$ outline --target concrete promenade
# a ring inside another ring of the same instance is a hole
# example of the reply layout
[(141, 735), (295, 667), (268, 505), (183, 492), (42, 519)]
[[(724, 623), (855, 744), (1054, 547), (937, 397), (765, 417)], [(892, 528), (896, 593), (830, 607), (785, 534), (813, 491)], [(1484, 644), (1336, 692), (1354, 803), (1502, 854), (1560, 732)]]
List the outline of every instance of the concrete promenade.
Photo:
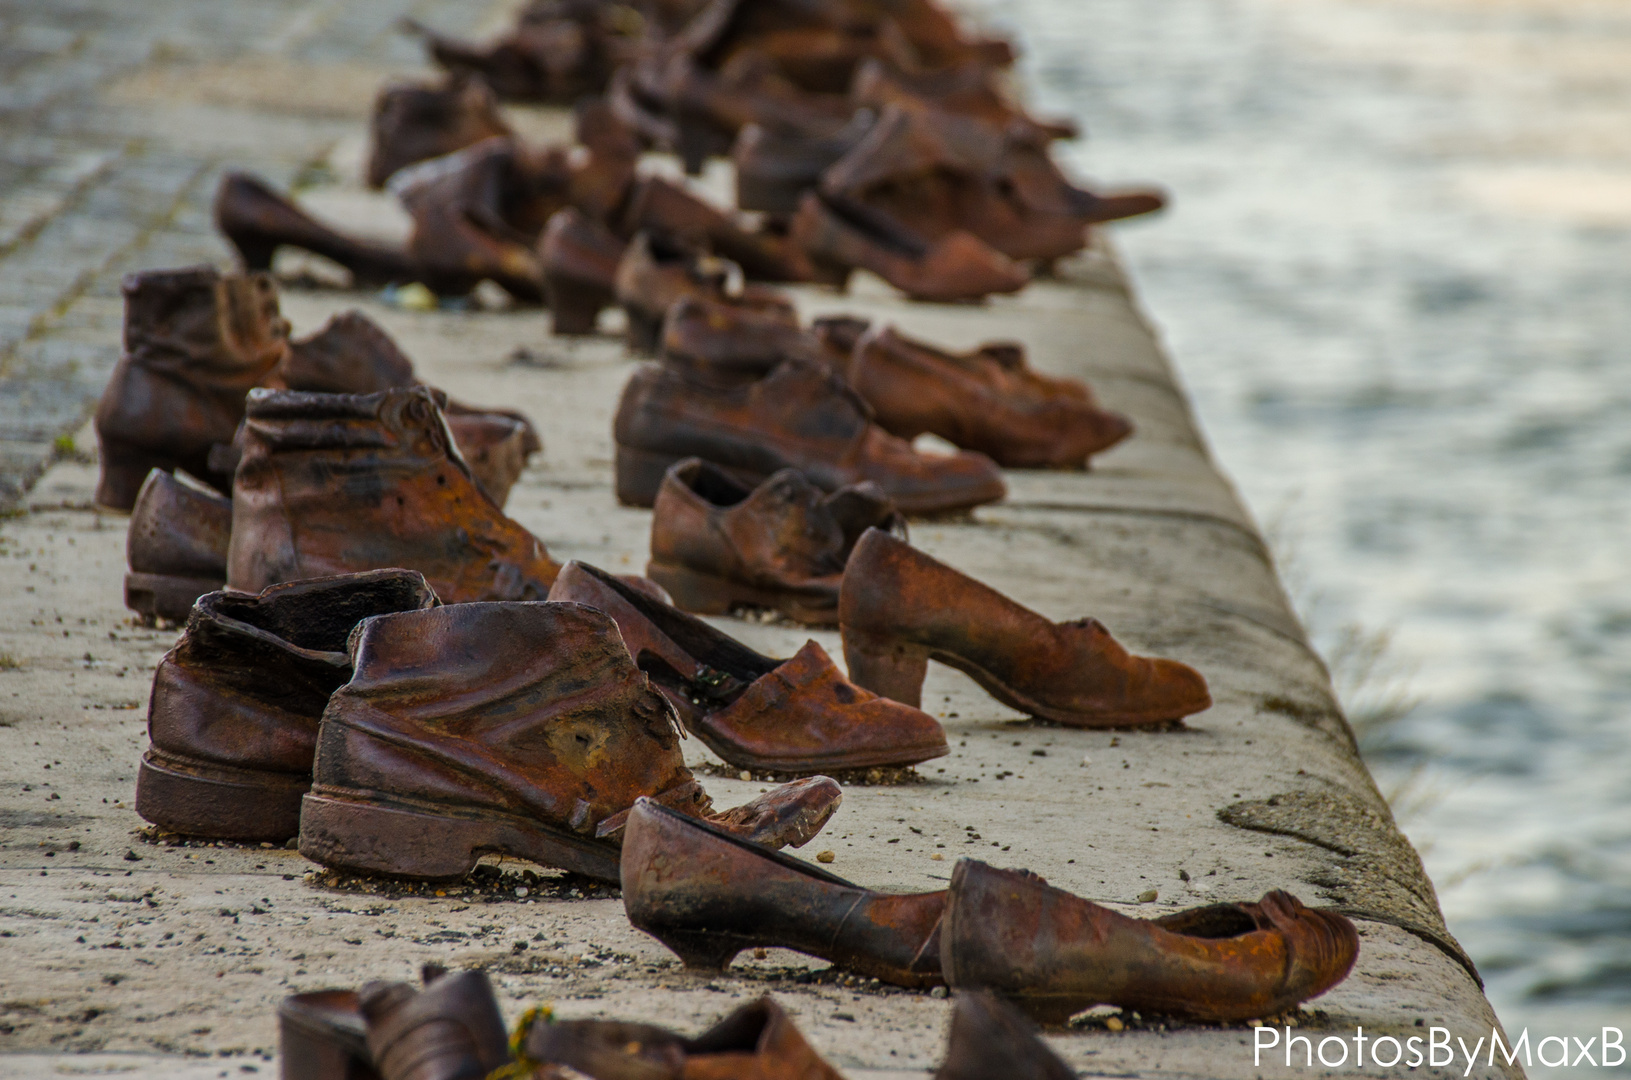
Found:
[[(641, 1018), (693, 1031), (742, 1001), (768, 991), (788, 1006), (814, 1045), (848, 1076), (925, 1074), (941, 1058), (947, 1001), (844, 977), (791, 952), (742, 957), (726, 977), (685, 973), (662, 946), (628, 927), (615, 893), (497, 862), (467, 886), (398, 889), (331, 879), (288, 849), (153, 843), (130, 807), (151, 671), (175, 634), (134, 625), (121, 605), (124, 519), (93, 509), (94, 438), (83, 421), (118, 353), (120, 272), (227, 257), (206, 216), (214, 177), (226, 163), (260, 170), (278, 185), (299, 181), (312, 206), (387, 234), (402, 225), (388, 199), (361, 191), (356, 179), (367, 107), (381, 78), (418, 62), (389, 26), (401, 12), (458, 27), (455, 3), (160, 4), (3, 14), (6, 195), (0, 197), (0, 469), (12, 514), (0, 524), (0, 947), (0, 1078), (111, 1072), (144, 1077), (213, 1077), (275, 1070), (275, 1003), (288, 992), (411, 975), (423, 961), (490, 970), (509, 1018), (543, 1000), (563, 1015)], [(921, 783), (848, 785), (843, 809), (802, 855), (834, 851), (833, 870), (867, 886), (903, 890), (942, 888), (958, 856), (1032, 869), (1060, 886), (1142, 917), (1283, 888), (1354, 916), (1363, 942), (1354, 976), (1291, 1019), (1295, 1035), (1346, 1040), (1345, 1075), (1403, 1075), (1406, 1068), (1355, 1067), (1352, 1035), (1487, 1038), (1496, 1019), (1441, 917), (1431, 886), (1360, 760), (1325, 671), (1285, 597), (1262, 537), (1207, 451), (1172, 367), (1108, 247), (1098, 247), (1016, 298), (957, 308), (902, 303), (874, 280), (846, 295), (795, 289), (803, 313), (858, 312), (957, 348), (995, 337), (1023, 341), (1039, 369), (1086, 377), (1107, 404), (1134, 417), (1139, 433), (1085, 473), (1009, 473), (1010, 499), (961, 519), (915, 522), (914, 543), (1058, 620), (1095, 614), (1133, 650), (1181, 658), (1205, 672), (1218, 704), (1177, 732), (1084, 732), (1032, 723), (1001, 708), (963, 676), (932, 667), (924, 704), (946, 724), (954, 754), (921, 767)], [(301, 335), (338, 310), (359, 306), (395, 334), (424, 378), (466, 401), (523, 408), (542, 431), (546, 448), (511, 494), (509, 510), (556, 555), (634, 571), (644, 565), (650, 514), (617, 506), (611, 492), (610, 413), (634, 363), (615, 338), (555, 341), (539, 311), (408, 313), (351, 292), (289, 287), (283, 309)], [(1103, 1012), (1047, 1038), (1085, 1076), (1250, 1077), (1286, 1072), (1281, 1049), (1254, 1065), (1251, 1028), (1153, 1025)], [(692, 739), (686, 753), (722, 806), (766, 786), (731, 774)], [(788, 656), (809, 634), (788, 625), (720, 622), (760, 650)], [(526, 132), (560, 130), (560, 115), (516, 114)], [(836, 633), (812, 635), (838, 657)]]

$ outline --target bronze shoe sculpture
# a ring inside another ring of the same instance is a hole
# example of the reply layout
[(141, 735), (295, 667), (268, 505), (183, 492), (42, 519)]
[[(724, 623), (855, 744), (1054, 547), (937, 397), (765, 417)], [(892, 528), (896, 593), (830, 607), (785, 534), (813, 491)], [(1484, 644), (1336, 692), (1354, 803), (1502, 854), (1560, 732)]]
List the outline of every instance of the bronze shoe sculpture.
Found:
[(570, 105), (586, 95), (603, 93), (614, 69), (631, 55), (643, 20), (634, 8), (612, 7), (589, 0), (535, 0), (521, 9), (515, 27), (492, 41), (478, 44), (443, 36), (412, 20), (404, 20), (402, 27), (423, 37), (432, 61), (456, 75), (475, 76), (490, 85), (499, 97), (506, 101)]
[(367, 1041), (367, 1024), (355, 990), (331, 989), (290, 995), (281, 1001), (278, 1008), (280, 1080), (380, 1080)]
[(440, 83), (395, 81), (381, 90), (375, 101), (370, 126), (371, 144), (365, 179), (370, 188), (383, 188), (394, 173), (406, 166), (452, 153), (490, 137), (513, 137), (513, 131), (500, 114), (492, 91), (480, 80), (455, 76)]
[(822, 648), (811, 640), (792, 658), (783, 662), (761, 655), (701, 621), (593, 567), (571, 561), (561, 572), (549, 599), (587, 604), (614, 618), (631, 656), (674, 707), (685, 726), (725, 761), (737, 766), (803, 774), (887, 765), (910, 765), (949, 753), (942, 727), (926, 714), (874, 695), (845, 680)]
[(358, 622), (370, 615), (435, 606), (437, 599), (420, 575), (399, 569), (276, 586), (254, 596), (216, 591), (199, 598), (176, 645), (161, 659), (153, 680), (148, 721), (150, 745), (138, 769), (135, 806), (139, 815), (168, 832), (235, 840), (281, 842), (298, 833), (301, 797), (310, 784), (318, 723), (330, 694), (351, 676), (345, 643)]
[(1031, 1021), (1024, 1014), (995, 995), (982, 990), (959, 989), (954, 1000), (946, 1055), (933, 1080), (1075, 1080), (1077, 1073), (1042, 1041)]
[(660, 340), (664, 318), (671, 307), (682, 298), (699, 297), (761, 311), (792, 311), (792, 303), (775, 290), (752, 284), (743, 285), (739, 280), (740, 268), (726, 260), (699, 254), (696, 250), (660, 234), (636, 233), (619, 263), (614, 282), (615, 298), (627, 315), (629, 348), (641, 353), (654, 353)]
[(841, 1076), (810, 1047), (786, 1013), (774, 1000), (767, 996), (739, 1007), (697, 1036), (690, 1039), (650, 1024), (602, 1020), (551, 1020), (526, 1024), (515, 1039), (518, 1060), (533, 1071), (521, 1074), (533, 1080), (560, 1080), (564, 1076), (582, 1075), (599, 1080), (841, 1080)]
[(558, 569), (539, 540), (504, 514), (476, 482), (455, 445), (431, 389), (417, 386), (362, 396), (257, 390), (249, 396), (234, 490), (233, 527), (227, 578), (231, 588), (254, 592), (278, 582), (389, 567), (421, 571), (445, 603), (501, 599), (543, 599)]
[(623, 902), (631, 924), (658, 939), (692, 968), (723, 970), (740, 951), (761, 947), (789, 948), (830, 961), (843, 968), (902, 987), (926, 987), (940, 984), (940, 924), (946, 893), (888, 894), (859, 887), (819, 867), (745, 841), (644, 799), (631, 810), (623, 847), (621, 875)]
[(231, 500), (179, 470), (174, 473), (154, 468), (143, 483), (131, 513), (126, 544), (128, 571), (125, 577), (125, 604), (151, 625), (156, 618), (178, 623), (185, 620), (199, 596), (224, 588), (231, 524)]
[(405, 982), (372, 982), (363, 986), (357, 995), (359, 1008), (366, 1021), (366, 1043), (381, 1080), (481, 1080), (510, 1062), (509, 1039), (486, 973), (478, 969), (442, 974), (420, 990)]
[(1032, 873), (994, 868), (965, 858), (954, 867), (940, 934), (941, 965), (947, 982), (955, 988), (984, 988), (1001, 995), (1042, 1023), (1062, 1023), (1074, 1014), (1100, 1004), (1140, 1011), (1223, 1023), (1276, 1015), (1330, 989), (1348, 976), (1360, 944), (1353, 923), (1334, 911), (1307, 908), (1287, 892), (1273, 890), (1256, 903), (1216, 904), (1150, 920), (1133, 919), (1048, 885)]
[(782, 236), (748, 227), (672, 182), (660, 177), (642, 177), (636, 181), (623, 214), (621, 233), (629, 236), (642, 231), (663, 235), (691, 247), (712, 252), (737, 264), (747, 280), (767, 282), (796, 282), (812, 280), (814, 270), (799, 248)]
[[(421, 385), (408, 358), (380, 325), (354, 309), (335, 316), (313, 334), (291, 341), (288, 356), (268, 381), (269, 386), (290, 390), (336, 394), (369, 394), (391, 389)], [(454, 401), (435, 391), (453, 438), (479, 485), (501, 508), (530, 456), (543, 448), (533, 424), (522, 414), (512, 410), (479, 408)]]
[(897, 701), (917, 705), (928, 660), (932, 658), (966, 673), (1003, 704), (1036, 717), (1069, 726), (1090, 728), (1164, 723), (1210, 708), (1211, 699), (1202, 675), (1184, 663), (1132, 656), (1094, 618), (1055, 623), (876, 528), (859, 540), (847, 565), (840, 596), (839, 616), (847, 668), (857, 683)]
[(1097, 407), (1090, 398), (1078, 399), (1061, 394), (1037, 395), (1035, 379), (1012, 365), (1013, 353), (981, 351), (960, 355), (938, 350), (884, 327), (869, 331), (852, 349), (845, 372), (848, 381), (871, 406), (878, 424), (906, 440), (931, 432), (961, 448), (984, 453), (1005, 468), (1086, 468), (1089, 458), (1124, 440), (1134, 428), (1123, 415)]
[[(239, 170), (224, 173), (213, 204), (214, 220), (219, 231), (235, 250), (247, 271), (270, 271), (277, 249), (288, 247), (308, 251), (333, 261), (349, 272), (353, 288), (371, 288), (426, 280), (427, 273), (402, 247), (347, 235), (315, 218), (287, 197), (274, 191), (264, 180)], [(438, 292), (445, 291), (445, 282), (425, 282)]]
[(771, 306), (760, 307), (701, 296), (686, 296), (671, 303), (663, 320), (660, 356), (664, 364), (715, 385), (729, 385), (762, 377), (791, 355), (825, 358), (819, 342), (799, 325), (796, 313), (791, 307)]
[(863, 531), (873, 526), (904, 531), (904, 521), (881, 490), (870, 482), (825, 493), (792, 468), (779, 471), (754, 488), (720, 468), (693, 457), (677, 464), (667, 472), (654, 505), (647, 576), (668, 591), (676, 607), (700, 614), (725, 614), (738, 607), (775, 610), (798, 622), (821, 626), (837, 625), (839, 588), (846, 560)]
[(351, 637), (352, 680), (331, 696), (319, 733), (312, 788), (303, 801), (299, 850), (318, 863), (341, 870), (427, 879), (457, 879), (469, 873), (483, 852), (498, 852), (608, 881), (618, 880), (618, 838), (635, 799), (648, 795), (695, 816), (711, 816), (748, 836), (777, 846), (804, 843), (824, 826), (841, 798), (837, 785), (824, 777), (780, 787), (724, 814), (714, 814), (707, 794), (684, 765), (673, 710), (635, 666), (610, 616), (569, 603), (464, 603), (367, 620)]
[(825, 491), (872, 480), (905, 514), (926, 514), (965, 509), (1001, 499), (1007, 492), (999, 470), (985, 455), (963, 452), (952, 455), (926, 455), (872, 423), (868, 409), (851, 388), (818, 361), (796, 356), (781, 361), (764, 377), (742, 385), (710, 386), (665, 363), (638, 369), (625, 388), (614, 423), (617, 497), (626, 505), (652, 506), (667, 470), (679, 460), (695, 456), (729, 469), (754, 485), (783, 468), (795, 468)]
[(617, 274), (626, 246), (610, 229), (572, 206), (557, 212), (550, 218), (539, 244), (538, 255), (547, 299), (552, 315), (552, 332), (562, 335), (587, 335), (595, 332), (600, 312), (615, 303)]
[(128, 274), (121, 286), (125, 300), (124, 351), (103, 392), (95, 417), (101, 463), (96, 502), (121, 511), (131, 510), (151, 468), (184, 470), (224, 492), (231, 490), (231, 476), (210, 469), (210, 451), (215, 445), (230, 444), (244, 413), (244, 395), (281, 362), (287, 350), (288, 323), (280, 317), (275, 285), (265, 274), (223, 275), (211, 266)]

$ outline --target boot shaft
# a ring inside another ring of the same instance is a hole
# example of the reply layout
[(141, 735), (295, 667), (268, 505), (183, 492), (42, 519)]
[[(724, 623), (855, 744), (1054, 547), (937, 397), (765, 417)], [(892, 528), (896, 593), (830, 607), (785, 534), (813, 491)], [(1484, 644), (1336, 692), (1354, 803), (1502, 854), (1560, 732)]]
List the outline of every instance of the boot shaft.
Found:
[(268, 273), (222, 274), (210, 266), (128, 274), (121, 287), (125, 298), (124, 345), (130, 361), (153, 372), (180, 376), (201, 390), (243, 394), (282, 359), (288, 347), (288, 323), (280, 316), (276, 288)]

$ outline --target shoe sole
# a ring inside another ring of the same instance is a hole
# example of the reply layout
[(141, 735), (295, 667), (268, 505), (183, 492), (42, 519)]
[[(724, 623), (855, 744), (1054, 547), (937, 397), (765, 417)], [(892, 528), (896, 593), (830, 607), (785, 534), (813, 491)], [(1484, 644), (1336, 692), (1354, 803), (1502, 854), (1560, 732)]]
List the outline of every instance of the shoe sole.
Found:
[(817, 606), (795, 594), (761, 588), (683, 567), (651, 561), (647, 567), (646, 576), (660, 585), (672, 596), (675, 606), (693, 613), (713, 615), (726, 615), (735, 607), (749, 607), (776, 611), (803, 625), (826, 627), (838, 625), (836, 590), (829, 606)]
[(188, 760), (149, 749), (143, 756), (138, 769), (135, 808), (140, 817), (167, 831), (190, 836), (251, 842), (284, 842), (300, 832), (301, 799), (310, 786), (310, 776), (240, 769)]
[(489, 810), (463, 815), (450, 814), (444, 809), (381, 803), (326, 790), (307, 792), (302, 802), (299, 833), (301, 855), (332, 869), (426, 880), (459, 880), (469, 874), (483, 853), (498, 853), (525, 859), (541, 866), (558, 868), (614, 884), (619, 882), (619, 851), (609, 844), (570, 834), (518, 816)]
[(177, 623), (184, 622), (198, 597), (224, 589), (227, 583), (223, 580), (175, 575), (154, 574), (131, 571), (125, 575), (125, 602), (127, 609), (134, 611), (148, 619), (162, 618)]

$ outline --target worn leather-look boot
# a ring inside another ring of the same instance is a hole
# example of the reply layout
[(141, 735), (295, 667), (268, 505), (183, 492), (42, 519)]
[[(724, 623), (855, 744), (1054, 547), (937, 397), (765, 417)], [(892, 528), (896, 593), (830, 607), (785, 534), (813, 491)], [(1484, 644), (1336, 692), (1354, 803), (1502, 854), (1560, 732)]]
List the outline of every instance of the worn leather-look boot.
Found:
[(367, 1025), (366, 1042), (382, 1080), (481, 1080), (510, 1061), (507, 1033), (487, 976), (482, 971), (462, 971), (437, 977), (421, 990), (402, 982), (370, 982), (358, 992), (358, 1003)]
[(1007, 491), (999, 470), (985, 455), (963, 452), (953, 455), (922, 454), (873, 423), (865, 403), (821, 362), (793, 356), (777, 365), (767, 376), (743, 385), (710, 386), (666, 364), (638, 369), (625, 388), (614, 423), (617, 497), (627, 505), (652, 506), (667, 470), (679, 460), (695, 456), (724, 467), (755, 484), (783, 468), (797, 469), (825, 491), (872, 480), (905, 513), (937, 513), (963, 509), (1002, 499)]
[(822, 648), (811, 640), (791, 659), (782, 662), (759, 654), (698, 619), (655, 599), (597, 568), (571, 561), (561, 572), (549, 599), (587, 604), (607, 613), (616, 621), (630, 655), (675, 708), (686, 727), (725, 761), (741, 767), (801, 773), (890, 765), (910, 765), (949, 753), (943, 729), (931, 716), (863, 690), (844, 678)]
[(404, 248), (348, 236), (312, 216), (257, 177), (237, 170), (224, 173), (212, 208), (217, 228), (234, 248), (247, 271), (269, 271), (278, 248), (290, 247), (322, 255), (350, 272), (354, 288), (369, 288), (420, 281), (426, 274)]
[[(336, 315), (312, 335), (291, 341), (288, 356), (268, 384), (290, 390), (336, 394), (368, 394), (420, 385), (411, 361), (384, 329), (361, 312), (353, 310)], [(521, 413), (511, 410), (477, 408), (455, 401), (439, 396), (444, 418), (463, 457), (480, 485), (501, 508), (530, 456), (543, 448), (533, 424)]]
[(1100, 1005), (1223, 1023), (1276, 1015), (1335, 986), (1347, 976), (1357, 956), (1360, 941), (1352, 924), (1337, 912), (1307, 908), (1287, 892), (1273, 890), (1257, 903), (1217, 904), (1150, 920), (1133, 919), (1049, 885), (1026, 871), (1001, 870), (964, 858), (954, 868), (940, 935), (942, 970), (952, 987), (986, 988), (1005, 997), (1041, 1023), (1062, 1023), (1075, 1013)]
[(1075, 1080), (1077, 1073), (1041, 1040), (1034, 1025), (1024, 1014), (995, 995), (982, 990), (960, 989), (954, 1001), (946, 1055), (933, 1080)]
[(368, 1047), (366, 1022), (355, 990), (333, 989), (290, 995), (281, 1001), (278, 1007), (280, 1080), (381, 1080)]
[(820, 357), (820, 345), (812, 335), (800, 328), (795, 310), (778, 306), (758, 307), (699, 296), (688, 296), (672, 302), (663, 321), (660, 358), (664, 364), (715, 385), (741, 383), (762, 377), (789, 356)]
[(1055, 623), (876, 528), (862, 536), (847, 564), (840, 594), (839, 615), (847, 668), (857, 683), (900, 702), (917, 705), (929, 658), (962, 670), (1002, 703), (1033, 716), (1075, 727), (1108, 727), (1170, 722), (1211, 707), (1204, 677), (1184, 663), (1132, 656), (1093, 618)]
[(1038, 382), (1003, 364), (1013, 353), (990, 354), (982, 351), (960, 355), (938, 350), (900, 335), (891, 326), (871, 330), (854, 347), (847, 366), (848, 381), (871, 406), (878, 424), (899, 437), (913, 439), (927, 431), (961, 448), (985, 453), (1004, 468), (1085, 468), (1089, 457), (1118, 443), (1132, 432), (1132, 423), (1119, 414), (1098, 408), (1091, 401), (1059, 396), (1040, 397), (1033, 391)]
[(367, 186), (381, 189), (395, 172), (406, 166), (452, 153), (491, 137), (513, 137), (513, 131), (500, 115), (493, 93), (483, 81), (455, 76), (441, 83), (393, 82), (382, 89), (375, 100), (371, 122), (371, 149), (366, 171)]
[(741, 951), (758, 947), (785, 947), (825, 959), (846, 969), (896, 985), (918, 988), (940, 984), (938, 929), (946, 893), (890, 894), (867, 890), (806, 862), (742, 841), (704, 823), (698, 823), (644, 799), (630, 813), (622, 855), (621, 886), (629, 922), (664, 943), (690, 967), (720, 970)]
[(507, 517), (478, 485), (456, 448), (430, 388), (417, 387), (362, 396), (258, 390), (250, 395), (242, 438), (243, 456), (236, 475), (228, 581), (232, 588), (255, 592), (273, 583), (386, 567), (405, 567), (422, 572), (445, 603), (477, 600), (543, 598), (558, 569), (536, 537)]
[(881, 490), (871, 481), (826, 494), (793, 469), (781, 470), (753, 488), (716, 466), (693, 457), (675, 465), (666, 475), (654, 505), (647, 576), (667, 590), (678, 608), (703, 614), (725, 614), (737, 607), (771, 609), (807, 625), (836, 626), (839, 587), (847, 557), (862, 533), (869, 527), (904, 530), (904, 521)]
[(255, 596), (216, 591), (199, 598), (177, 643), (160, 662), (154, 677), (148, 719), (150, 744), (137, 773), (136, 812), (166, 831), (189, 835), (259, 841), (284, 841), (298, 832), (301, 797), (309, 785), (318, 723), (330, 694), (351, 676), (345, 642), (357, 623), (369, 615), (435, 606), (437, 599), (420, 575), (399, 569), (275, 586)]
[(130, 511), (150, 470), (180, 468), (226, 492), (232, 479), (209, 468), (210, 447), (230, 443), (244, 413), (244, 395), (280, 363), (287, 350), (288, 323), (280, 317), (275, 285), (266, 274), (224, 275), (210, 266), (129, 274), (121, 285), (125, 300), (124, 351), (100, 399), (95, 418), (101, 464), (96, 502), (119, 511)]
[[(312, 791), (304, 797), (299, 848), (310, 859), (338, 869), (429, 879), (457, 879), (470, 872), (483, 852), (498, 852), (616, 882), (619, 836), (634, 800), (649, 795), (694, 815), (714, 815), (707, 795), (683, 763), (674, 713), (634, 664), (611, 618), (595, 609), (568, 603), (469, 603), (369, 620), (350, 639), (355, 675), (331, 697), (320, 731)], [(802, 844), (819, 831), (842, 798), (834, 781), (821, 779), (782, 787), (716, 817), (762, 842)]]
[(133, 508), (127, 534), (127, 573), (125, 577), (125, 603), (150, 624), (159, 617), (177, 623), (185, 620), (199, 596), (224, 588), (231, 523), (231, 500), (180, 471), (173, 473), (153, 468), (141, 488)]
[(691, 248), (658, 234), (641, 232), (633, 238), (620, 261), (615, 278), (615, 296), (628, 318), (628, 339), (631, 350), (652, 354), (659, 344), (665, 315), (676, 302), (687, 297), (699, 297), (754, 310), (792, 312), (792, 303), (775, 290), (752, 284), (735, 288), (740, 269), (726, 260), (699, 254)]
[(625, 244), (604, 225), (572, 206), (551, 216), (539, 244), (539, 260), (548, 302), (552, 315), (554, 334), (587, 335), (595, 332), (600, 312), (615, 303), (617, 272), (625, 250)]

